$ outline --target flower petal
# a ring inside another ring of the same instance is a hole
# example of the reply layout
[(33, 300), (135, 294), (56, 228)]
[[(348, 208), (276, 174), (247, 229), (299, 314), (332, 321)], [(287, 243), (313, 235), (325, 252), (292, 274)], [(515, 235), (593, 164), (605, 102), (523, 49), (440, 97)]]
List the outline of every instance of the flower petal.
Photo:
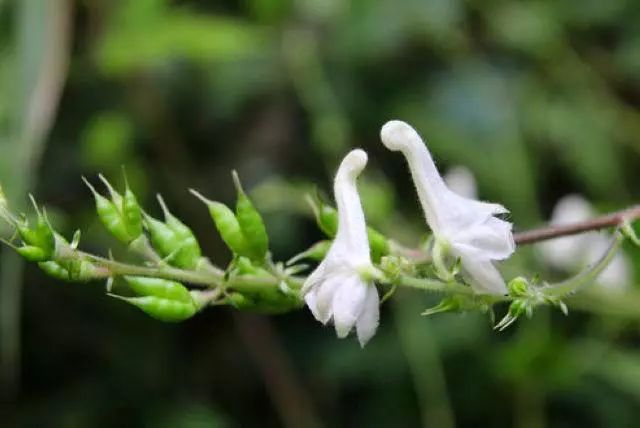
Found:
[(463, 269), (467, 275), (468, 279), (472, 286), (477, 292), (491, 294), (502, 295), (508, 293), (505, 282), (497, 268), (488, 260), (481, 260), (477, 258), (461, 255), (461, 261)]
[(356, 328), (357, 334), (361, 347), (364, 347), (369, 340), (375, 335), (379, 322), (379, 297), (376, 285), (370, 284), (367, 287), (365, 302), (361, 313), (356, 322)]
[(332, 276), (317, 286), (316, 297), (316, 306), (319, 317), (315, 317), (324, 324), (327, 324), (333, 315), (333, 302), (336, 292), (342, 285), (344, 281), (344, 277), (338, 276)]
[(347, 336), (355, 324), (363, 309), (367, 291), (368, 284), (362, 281), (357, 275), (353, 275), (349, 280), (343, 282), (334, 295), (332, 304), (333, 316), (336, 332), (339, 338), (343, 338)]
[(317, 303), (317, 289), (312, 289), (304, 295), (304, 299), (307, 306), (312, 313), (315, 319), (322, 322), (322, 318), (318, 310)]
[(502, 260), (508, 258), (515, 250), (515, 244), (512, 233), (512, 224), (494, 217), (490, 217), (482, 224), (476, 225), (466, 230), (460, 230), (452, 239), (452, 245), (470, 257), (473, 252), (475, 257), (483, 259)]

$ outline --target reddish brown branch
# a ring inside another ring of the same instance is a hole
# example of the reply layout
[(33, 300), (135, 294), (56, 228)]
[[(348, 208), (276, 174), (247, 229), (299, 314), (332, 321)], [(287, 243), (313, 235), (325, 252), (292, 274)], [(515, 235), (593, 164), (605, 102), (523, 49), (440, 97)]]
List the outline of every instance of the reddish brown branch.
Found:
[(584, 221), (565, 225), (547, 226), (527, 231), (517, 233), (513, 236), (517, 245), (525, 245), (559, 237), (583, 233), (589, 231), (618, 226), (625, 220), (630, 221), (640, 218), (640, 204), (623, 210)]

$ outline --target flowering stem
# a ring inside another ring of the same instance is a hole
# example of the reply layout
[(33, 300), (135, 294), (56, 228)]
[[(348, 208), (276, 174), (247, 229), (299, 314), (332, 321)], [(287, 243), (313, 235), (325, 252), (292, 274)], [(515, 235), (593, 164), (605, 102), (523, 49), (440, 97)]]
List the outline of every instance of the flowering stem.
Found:
[(405, 275), (401, 275), (388, 282), (394, 285), (409, 287), (429, 291), (471, 295), (476, 293), (471, 288), (454, 282), (450, 283), (445, 282), (433, 279), (423, 278), (418, 278)]
[(600, 229), (619, 226), (625, 222), (635, 220), (640, 218), (640, 205), (635, 205), (626, 209), (584, 221), (565, 225), (551, 226), (547, 226), (540, 228), (513, 234), (516, 244), (521, 245), (525, 245), (564, 236), (572, 235)]
[(588, 269), (568, 280), (555, 284), (551, 285), (544, 290), (544, 294), (551, 297), (562, 297), (576, 292), (581, 287), (589, 284), (608, 266), (624, 239), (624, 236), (620, 233), (616, 233), (613, 241), (606, 252), (601, 259)]

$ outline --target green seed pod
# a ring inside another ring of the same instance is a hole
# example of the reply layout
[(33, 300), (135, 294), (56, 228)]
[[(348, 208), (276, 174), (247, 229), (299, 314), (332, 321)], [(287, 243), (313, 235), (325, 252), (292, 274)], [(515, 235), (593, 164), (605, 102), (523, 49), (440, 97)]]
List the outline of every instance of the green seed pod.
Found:
[(122, 199), (122, 216), (128, 233), (131, 240), (135, 239), (141, 235), (143, 231), (142, 228), (142, 211), (135, 195), (130, 189), (127, 182), (124, 196)]
[(48, 261), (39, 263), (38, 266), (48, 275), (56, 279), (69, 282), (88, 282), (92, 280), (107, 278), (108, 274), (108, 271), (101, 271), (89, 261), (75, 259), (65, 262)]
[(169, 211), (163, 199), (158, 194), (158, 199), (163, 211), (166, 225), (174, 234), (176, 239), (179, 244), (179, 249), (173, 258), (174, 265), (185, 269), (192, 269), (196, 268), (202, 256), (201, 248), (196, 238), (191, 229), (182, 222)]
[(94, 197), (96, 204), (96, 210), (99, 218), (105, 227), (115, 238), (124, 243), (128, 244), (131, 240), (127, 227), (118, 209), (116, 204), (110, 201), (98, 193), (92, 185), (83, 177), (84, 182), (88, 186)]
[(111, 201), (100, 195), (90, 183), (83, 177), (84, 182), (88, 186), (94, 197), (96, 202), (96, 209), (98, 216), (105, 227), (115, 238), (124, 243), (128, 244), (139, 237), (142, 233), (142, 210), (135, 196), (127, 184), (124, 196), (120, 195), (102, 175), (99, 175), (100, 180), (106, 185), (111, 197)]
[(233, 178), (237, 193), (236, 213), (236, 217), (246, 241), (247, 247), (251, 254), (251, 259), (259, 261), (263, 261), (266, 256), (268, 249), (268, 237), (264, 223), (261, 216), (245, 193), (242, 187), (237, 173), (233, 171)]
[(111, 296), (125, 301), (137, 307), (150, 316), (161, 321), (168, 322), (179, 322), (191, 318), (197, 312), (195, 304), (192, 300), (187, 303), (153, 296), (137, 297), (130, 297), (130, 298), (109, 294)]
[(171, 255), (175, 255), (176, 251), (179, 247), (179, 243), (174, 231), (164, 223), (145, 214), (144, 222), (150, 236), (152, 245), (162, 257), (167, 257)]
[(372, 260), (376, 263), (380, 261), (381, 257), (388, 255), (390, 250), (388, 240), (384, 235), (377, 231), (372, 228), (368, 227), (367, 230), (368, 238), (370, 246), (370, 249)]
[(46, 253), (43, 249), (39, 247), (31, 246), (27, 245), (27, 246), (20, 247), (15, 250), (28, 261), (33, 262), (41, 262), (46, 261), (50, 259), (50, 255)]
[(43, 271), (48, 275), (56, 279), (63, 281), (69, 281), (69, 272), (58, 263), (54, 261), (49, 261), (45, 262), (39, 262), (38, 265), (42, 271)]
[(247, 244), (238, 220), (232, 210), (225, 205), (219, 202), (209, 200), (196, 191), (191, 190), (192, 195), (193, 194), (206, 204), (216, 227), (226, 245), (236, 254), (246, 256), (250, 256), (249, 251), (247, 249)]
[(52, 258), (55, 253), (56, 244), (54, 232), (49, 224), (38, 210), (38, 222), (34, 228), (30, 228), (26, 220), (16, 225), (17, 230), (25, 245), (17, 249), (17, 252), (29, 261), (36, 262), (46, 261)]
[(124, 278), (133, 291), (140, 296), (152, 296), (182, 303), (193, 303), (193, 300), (187, 288), (180, 283), (159, 278), (144, 277), (126, 276)]
[(338, 214), (336, 209), (323, 203), (322, 202), (317, 212), (317, 218), (316, 218), (318, 225), (323, 232), (329, 237), (334, 238), (337, 232), (338, 222)]

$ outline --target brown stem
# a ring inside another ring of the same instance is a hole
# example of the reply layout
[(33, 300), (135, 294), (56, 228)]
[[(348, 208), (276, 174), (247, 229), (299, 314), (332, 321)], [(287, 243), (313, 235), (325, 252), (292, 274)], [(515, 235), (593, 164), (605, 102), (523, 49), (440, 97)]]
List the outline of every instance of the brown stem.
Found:
[(640, 205), (636, 205), (623, 210), (584, 221), (565, 225), (552, 225), (517, 233), (513, 236), (517, 245), (525, 245), (559, 237), (577, 234), (600, 229), (619, 226), (625, 221), (632, 221), (640, 218)]

